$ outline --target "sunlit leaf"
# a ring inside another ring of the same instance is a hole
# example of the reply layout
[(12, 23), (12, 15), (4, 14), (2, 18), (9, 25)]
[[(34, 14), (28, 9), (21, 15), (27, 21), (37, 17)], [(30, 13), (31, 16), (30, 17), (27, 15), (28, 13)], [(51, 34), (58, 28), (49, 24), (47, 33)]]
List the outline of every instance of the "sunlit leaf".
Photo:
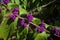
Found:
[(28, 14), (27, 10), (23, 9), (20, 5), (19, 7), (19, 13), (20, 15), (24, 14)]
[(16, 4), (12, 3), (8, 3), (8, 6), (7, 6), (10, 10), (13, 9), (13, 8), (19, 6)]
[(17, 1), (15, 0), (15, 2), (18, 6), (20, 3), (20, 1), (18, 0)]
[(45, 33), (47, 32), (42, 32), (44, 33), (39, 33), (34, 40), (47, 40), (47, 38), (49, 35)]
[(2, 39), (7, 40), (7, 38), (9, 34), (10, 27), (8, 25), (4, 24), (0, 26), (0, 38), (4, 38)]
[(14, 3), (14, 0), (11, 0), (12, 3)]
[(34, 18), (32, 22), (38, 25), (41, 23), (41, 20), (37, 18)]
[(11, 28), (10, 33), (11, 36), (15, 31), (16, 33), (15, 29), (16, 31), (17, 27), (18, 18), (17, 18), (14, 20), (15, 21), (10, 24), (10, 30)]

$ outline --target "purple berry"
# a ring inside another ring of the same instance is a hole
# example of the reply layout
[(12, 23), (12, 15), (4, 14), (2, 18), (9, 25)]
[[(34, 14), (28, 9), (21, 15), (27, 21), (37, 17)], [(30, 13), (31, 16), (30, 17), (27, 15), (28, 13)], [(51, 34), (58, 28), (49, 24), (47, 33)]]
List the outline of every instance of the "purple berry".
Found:
[(13, 15), (11, 15), (10, 18), (11, 20), (15, 20), (16, 17)]
[(19, 10), (18, 6), (17, 8), (16, 6), (13, 10), (14, 13), (15, 11), (18, 12)]
[(3, 0), (4, 5), (5, 4), (8, 4), (9, 2), (9, 0)]
[(54, 31), (56, 31), (56, 28), (54, 27), (51, 29)]
[(23, 18), (20, 23), (21, 23), (22, 27), (25, 23), (25, 20)]
[(40, 25), (40, 27), (44, 27), (45, 29), (45, 24), (42, 22)]
[(33, 19), (33, 15), (32, 14), (28, 14), (27, 17), (27, 18), (30, 23)]
[(22, 25), (24, 28), (28, 25), (26, 24), (24, 19), (22, 19), (20, 23), (21, 23), (21, 27)]
[(12, 12), (14, 14), (9, 17), (13, 20), (14, 20), (18, 14), (19, 8), (17, 7), (15, 8), (14, 8)]
[(59, 36), (60, 34), (60, 30), (58, 29), (57, 29), (55, 34)]
[(55, 34), (57, 29), (54, 27), (52, 29), (52, 33)]
[(41, 33), (43, 32), (45, 28), (44, 27), (40, 27), (40, 28), (36, 30)]
[(18, 15), (19, 8), (17, 7), (15, 7), (12, 12), (15, 16)]
[(40, 32), (40, 33), (44, 31), (45, 27), (45, 25), (43, 21), (42, 21), (40, 25), (40, 26), (37, 27), (37, 31)]
[(59, 36), (60, 36), (60, 29), (58, 29), (54, 27), (55, 28), (52, 28), (53, 33)]
[(19, 13), (15, 11), (14, 13), (13, 11), (13, 15), (17, 16), (18, 14)]
[(23, 26), (25, 28), (27, 25), (25, 22)]

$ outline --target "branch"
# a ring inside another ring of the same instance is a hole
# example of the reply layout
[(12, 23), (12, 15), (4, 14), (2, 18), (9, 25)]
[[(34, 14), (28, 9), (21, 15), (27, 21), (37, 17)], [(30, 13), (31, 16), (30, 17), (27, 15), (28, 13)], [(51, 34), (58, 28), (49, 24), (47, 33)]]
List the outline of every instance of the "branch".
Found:
[(34, 12), (36, 9), (40, 9), (45, 7), (51, 4), (52, 3), (53, 3), (57, 0), (54, 0), (52, 1), (47, 4), (41, 6), (33, 9), (33, 10), (30, 11), (30, 13)]

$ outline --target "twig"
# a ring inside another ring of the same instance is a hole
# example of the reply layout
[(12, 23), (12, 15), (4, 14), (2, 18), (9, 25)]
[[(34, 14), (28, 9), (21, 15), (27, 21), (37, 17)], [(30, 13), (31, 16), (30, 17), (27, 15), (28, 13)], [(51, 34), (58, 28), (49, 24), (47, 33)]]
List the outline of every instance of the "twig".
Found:
[(49, 3), (36, 8), (35, 8), (29, 12), (31, 13), (37, 9), (43, 8), (47, 6), (56, 1), (57, 0), (54, 0), (50, 2)]

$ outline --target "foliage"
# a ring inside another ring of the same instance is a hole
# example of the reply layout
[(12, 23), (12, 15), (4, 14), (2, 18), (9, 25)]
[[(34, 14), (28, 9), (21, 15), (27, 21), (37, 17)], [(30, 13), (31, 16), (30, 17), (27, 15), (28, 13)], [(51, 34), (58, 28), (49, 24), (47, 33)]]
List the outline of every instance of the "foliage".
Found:
[[(53, 39), (56, 35), (58, 38), (60, 38), (60, 35), (54, 34), (52, 32), (52, 28), (54, 28), (55, 27), (60, 29), (60, 18), (59, 20), (60, 14), (60, 5), (59, 4), (60, 2), (56, 1), (58, 0), (11, 0), (5, 4), (4, 1), (1, 0), (1, 4), (0, 8), (2, 8), (2, 11), (0, 13), (0, 39), (7, 40), (48, 40), (48, 38), (52, 35), (50, 34), (54, 35)], [(40, 28), (36, 27), (36, 26), (40, 26), (42, 22), (43, 19), (44, 21), (45, 27), (43, 32), (41, 32), (41, 33), (36, 30)], [(15, 14), (11, 14), (13, 13), (13, 9), (15, 8), (18, 7), (19, 9), (20, 10), (16, 12), (15, 10), (15, 12), (19, 14), (13, 15)], [(23, 19), (26, 21), (24, 22), (26, 25), (26, 27), (24, 27), (22, 26), (20, 21), (22, 20)], [(14, 15), (15, 17), (15, 19), (13, 20), (10, 19), (10, 15), (11, 16)], [(27, 15), (30, 15), (28, 14), (33, 14), (31, 15), (27, 17)], [(32, 19), (30, 22), (29, 19), (30, 19), (32, 18)], [(59, 40), (60, 39), (55, 39), (55, 40)]]

